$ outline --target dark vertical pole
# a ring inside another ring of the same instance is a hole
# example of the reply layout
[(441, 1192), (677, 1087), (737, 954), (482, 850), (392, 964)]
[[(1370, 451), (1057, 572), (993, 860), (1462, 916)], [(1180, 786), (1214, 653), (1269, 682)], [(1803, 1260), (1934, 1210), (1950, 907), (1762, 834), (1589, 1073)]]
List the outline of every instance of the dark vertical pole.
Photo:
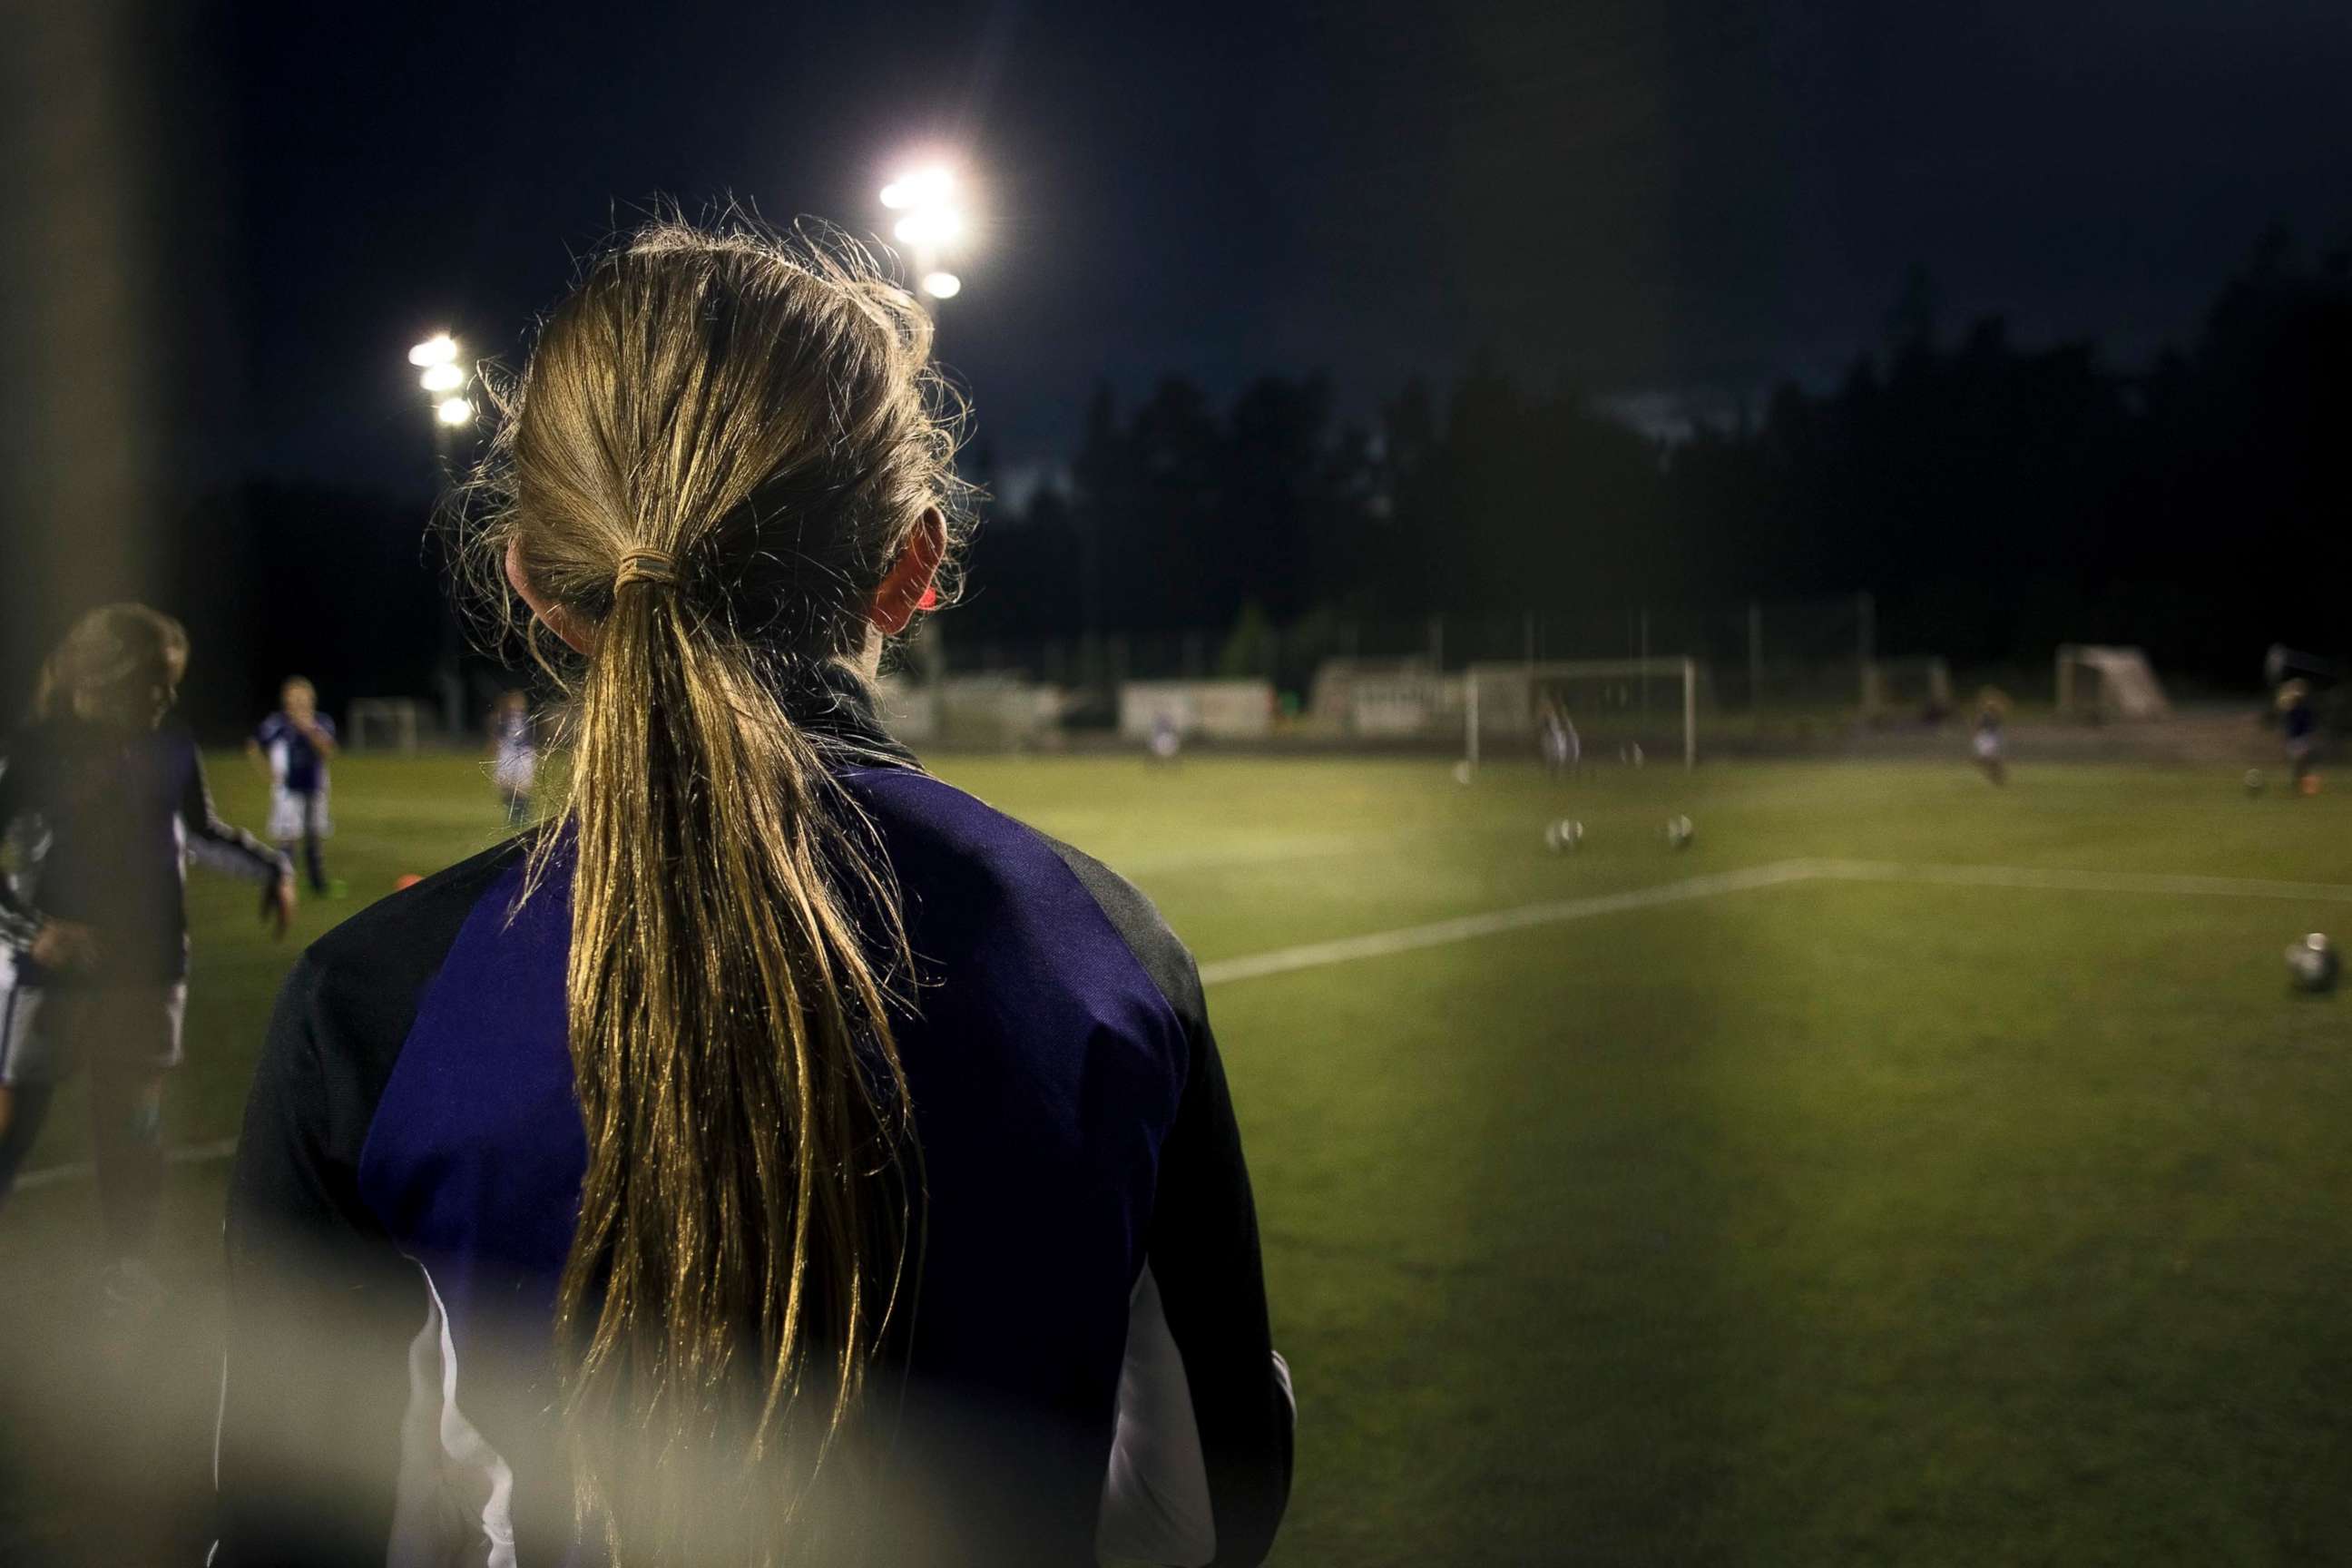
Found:
[(1760, 713), (1760, 700), (1763, 638), (1760, 601), (1750, 601), (1748, 622), (1748, 664), (1750, 679), (1751, 713)]

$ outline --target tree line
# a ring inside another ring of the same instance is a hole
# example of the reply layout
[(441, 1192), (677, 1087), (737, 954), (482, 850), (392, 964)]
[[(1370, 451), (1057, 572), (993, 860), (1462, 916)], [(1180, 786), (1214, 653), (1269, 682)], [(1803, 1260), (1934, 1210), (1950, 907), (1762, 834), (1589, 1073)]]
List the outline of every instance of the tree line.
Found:
[[(1222, 403), (1178, 377), (1126, 404), (1097, 389), (1087, 407), (1068, 479), (983, 516), (971, 556), (968, 597), (945, 626), (957, 644), (1207, 633), (1212, 657), (1281, 627), (1287, 668), (1347, 646), (1332, 627), (1445, 617), (1516, 623), (1524, 614), (1623, 628), (1637, 605), (1672, 624), (1725, 628), (1727, 647), (1655, 646), (1734, 660), (1746, 604), (1874, 594), (1879, 653), (1937, 653), (1960, 665), (2041, 665), (2060, 640), (2140, 643), (2168, 678), (2246, 687), (2272, 641), (2332, 656), (2352, 651), (2343, 604), (2352, 564), (2346, 454), (2352, 418), (2352, 254), (2306, 255), (2273, 232), (2215, 295), (2192, 341), (2135, 368), (2109, 363), (2093, 341), (2021, 346), (1997, 318), (1944, 330), (1917, 276), (1901, 289), (1884, 335), (1830, 386), (1780, 385), (1741, 412), (1661, 439), (1576, 391), (1544, 390), (1480, 364), (1447, 383), (1411, 380), (1363, 416), (1350, 416), (1327, 376), (1261, 376)], [(233, 732), (266, 709), (280, 676), (299, 671), (317, 680), (331, 709), (363, 696), (436, 697), (457, 647), (425, 502), (320, 484), (257, 481), (206, 501), (173, 531), (148, 596), (188, 620), (197, 644), (189, 709), (207, 732)], [(475, 659), (460, 706), (483, 707), (500, 677)], [(1622, 632), (1612, 648), (1550, 647), (1552, 657), (1626, 651)], [(992, 481), (985, 447), (974, 447), (968, 477)]]
[(2226, 685), (2251, 683), (2271, 641), (2333, 654), (2346, 650), (2346, 435), (2352, 423), (2352, 254), (2303, 255), (2273, 231), (2211, 300), (2194, 340), (2136, 368), (2110, 364), (2092, 340), (2021, 346), (1997, 316), (1942, 331), (1923, 274), (1904, 282), (1881, 342), (1825, 388), (1783, 384), (1738, 414), (1661, 439), (1576, 391), (1543, 391), (1480, 365), (1445, 385), (1410, 381), (1366, 418), (1346, 418), (1326, 376), (1262, 376), (1221, 407), (1192, 382), (1171, 377), (1129, 405), (1096, 390), (1066, 486), (1042, 487), (1017, 510), (1000, 506), (980, 530), (953, 634), (967, 640), (1233, 627), (1253, 618), (1588, 616), (1599, 622), (1649, 605), (1730, 626), (1746, 602), (1874, 593), (1882, 653), (1937, 653), (1964, 664), (2040, 664), (2061, 640), (2143, 644), (2164, 671)]

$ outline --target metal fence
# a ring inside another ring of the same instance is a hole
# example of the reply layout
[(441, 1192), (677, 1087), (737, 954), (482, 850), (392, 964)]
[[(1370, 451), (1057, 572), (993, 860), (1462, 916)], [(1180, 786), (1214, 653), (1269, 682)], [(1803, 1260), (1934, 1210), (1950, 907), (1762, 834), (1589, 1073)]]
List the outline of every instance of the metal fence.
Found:
[(1720, 612), (1637, 606), (1607, 615), (1546, 613), (1483, 616), (1452, 615), (1404, 619), (1318, 615), (1283, 625), (1247, 614), (1234, 626), (1023, 640), (959, 637), (950, 616), (908, 658), (912, 668), (949, 675), (1010, 674), (1073, 691), (1110, 693), (1130, 680), (1269, 679), (1289, 700), (1303, 701), (1319, 669), (1331, 660), (1388, 661), (1440, 673), (1505, 660), (1543, 661), (1693, 658), (1703, 667), (1701, 702), (1718, 712), (1863, 707), (1873, 691), (1884, 701), (1906, 701), (1921, 679), (1909, 668), (1935, 649), (1885, 645), (1869, 594), (1824, 600), (1750, 603)]

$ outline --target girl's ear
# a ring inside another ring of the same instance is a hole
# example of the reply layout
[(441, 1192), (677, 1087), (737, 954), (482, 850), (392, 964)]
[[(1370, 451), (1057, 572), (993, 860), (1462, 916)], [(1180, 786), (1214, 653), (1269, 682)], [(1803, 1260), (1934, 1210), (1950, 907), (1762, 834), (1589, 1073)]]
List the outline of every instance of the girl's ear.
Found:
[(935, 579), (945, 556), (947, 544), (946, 521), (940, 509), (927, 508), (900, 555), (879, 586), (868, 613), (868, 620), (887, 637), (902, 632), (916, 613), (936, 605)]
[(596, 627), (580, 621), (562, 605), (543, 597), (533, 586), (524, 566), (520, 538), (510, 539), (503, 560), (506, 579), (530, 608), (534, 616), (565, 644), (583, 656), (592, 656), (596, 649)]

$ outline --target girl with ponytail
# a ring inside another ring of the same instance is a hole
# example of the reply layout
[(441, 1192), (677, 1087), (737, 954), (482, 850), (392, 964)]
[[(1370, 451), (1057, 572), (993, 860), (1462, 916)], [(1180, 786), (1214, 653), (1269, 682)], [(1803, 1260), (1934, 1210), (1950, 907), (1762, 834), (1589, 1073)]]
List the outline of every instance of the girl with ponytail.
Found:
[(567, 793), (549, 826), (384, 900), (310, 949), (284, 989), (253, 1092), (231, 1197), (232, 1331), (223, 1405), (219, 1563), (793, 1563), (1257, 1562), (1288, 1492), (1292, 1412), (1286, 1371), (1271, 1349), (1249, 1184), (1192, 962), (1139, 893), (1100, 866), (928, 776), (876, 723), (869, 685), (883, 646), (950, 587), (958, 497), (921, 310), (859, 263), (758, 234), (657, 225), (600, 259), (543, 326), (479, 479), (493, 503), (468, 547), (572, 698)]

